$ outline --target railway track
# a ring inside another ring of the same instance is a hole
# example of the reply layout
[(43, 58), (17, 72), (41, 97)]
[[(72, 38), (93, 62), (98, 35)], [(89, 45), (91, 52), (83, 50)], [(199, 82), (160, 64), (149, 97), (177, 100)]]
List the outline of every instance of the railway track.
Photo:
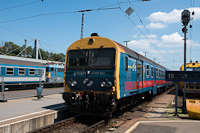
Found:
[[(139, 101), (135, 104), (126, 108), (123, 110), (115, 114), (114, 114), (112, 118), (94, 117), (84, 116), (78, 115), (47, 126), (34, 130), (28, 133), (47, 133), (51, 132), (56, 133), (66, 133), (77, 132), (81, 133), (100, 132), (105, 132), (109, 130), (114, 130), (121, 126), (121, 125), (134, 118), (134, 117), (138, 117), (137, 118), (142, 116), (146, 113), (148, 112), (148, 108), (145, 106), (150, 102), (147, 98), (147, 100), (143, 100)], [(151, 98), (153, 99), (160, 96), (160, 95), (164, 93), (160, 93), (155, 97)]]

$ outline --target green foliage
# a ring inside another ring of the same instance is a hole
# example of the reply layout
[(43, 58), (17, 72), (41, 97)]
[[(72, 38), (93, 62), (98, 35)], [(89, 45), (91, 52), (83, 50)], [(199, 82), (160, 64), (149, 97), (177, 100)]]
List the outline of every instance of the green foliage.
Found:
[[(0, 48), (0, 54), (1, 52), (7, 55), (16, 56), (19, 54), (19, 56), (24, 57), (25, 52), (24, 51), (22, 53), (22, 50), (24, 50), (25, 46), (24, 44), (22, 47), (21, 47), (17, 45), (12, 42), (5, 42), (4, 46)], [(51, 52), (50, 54), (48, 51), (45, 51), (39, 48), (39, 54), (38, 52), (39, 58), (38, 56), (39, 60), (41, 58), (40, 55), (41, 54), (43, 60), (59, 61), (64, 62), (64, 59), (65, 55), (63, 53), (57, 54)], [(34, 56), (34, 48), (33, 48), (30, 46), (29, 45), (26, 49), (26, 57), (29, 58), (33, 58)]]

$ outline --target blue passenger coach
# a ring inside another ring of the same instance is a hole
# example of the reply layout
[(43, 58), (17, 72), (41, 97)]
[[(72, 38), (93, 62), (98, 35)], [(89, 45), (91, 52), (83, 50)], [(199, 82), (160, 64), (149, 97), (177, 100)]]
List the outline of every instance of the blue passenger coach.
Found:
[(29, 83), (30, 87), (34, 84), (39, 84), (39, 82), (43, 82), (41, 83), (46, 86), (47, 85), (55, 86), (59, 85), (63, 85), (64, 75), (64, 63), (60, 62), (52, 61), (41, 60), (39, 59), (27, 58), (11, 56), (4, 55), (0, 55), (0, 82), (3, 82), (10, 85), (28, 85)]
[(42, 82), (45, 81), (45, 68), (42, 62), (35, 59), (26, 58), (22, 58), (11, 56), (0, 55), (0, 68), (1, 82), (4, 81), (4, 83), (21, 83), (34, 82), (38, 82), (41, 80)]

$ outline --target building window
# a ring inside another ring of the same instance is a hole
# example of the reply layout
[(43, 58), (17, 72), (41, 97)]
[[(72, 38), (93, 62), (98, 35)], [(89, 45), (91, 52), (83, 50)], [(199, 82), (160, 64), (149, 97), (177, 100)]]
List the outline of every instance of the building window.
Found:
[(29, 75), (35, 75), (35, 69), (29, 69)]
[(14, 68), (6, 68), (6, 75), (13, 75), (14, 73)]
[(18, 74), (21, 75), (25, 75), (25, 69), (23, 68), (19, 68), (18, 70)]
[(148, 79), (149, 77), (149, 65), (146, 65), (146, 73)]

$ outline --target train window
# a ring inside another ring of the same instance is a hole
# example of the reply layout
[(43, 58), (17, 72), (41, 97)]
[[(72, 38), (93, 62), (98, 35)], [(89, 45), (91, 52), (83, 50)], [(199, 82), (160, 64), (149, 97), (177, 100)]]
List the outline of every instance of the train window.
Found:
[(13, 75), (14, 73), (14, 68), (6, 68), (6, 75)]
[(151, 78), (153, 78), (153, 66), (151, 66)]
[(91, 65), (94, 67), (99, 67), (104, 66), (102, 67), (114, 66), (115, 58), (114, 59), (115, 55), (115, 49), (94, 49), (96, 50), (92, 50), (91, 57), (92, 57), (91, 60)]
[(38, 69), (37, 71), (37, 75), (40, 76), (41, 76), (41, 69)]
[(49, 72), (50, 70), (50, 68), (48, 67), (46, 67), (46, 72)]
[(156, 76), (158, 79), (158, 67), (156, 70)]
[(125, 57), (125, 71), (128, 71), (128, 59), (129, 58)]
[(44, 75), (45, 70), (43, 68), (42, 71), (42, 75)]
[(148, 79), (149, 77), (149, 65), (146, 65), (146, 75)]
[(64, 72), (64, 69), (62, 68), (58, 68), (58, 72)]
[(54, 71), (54, 68), (51, 68), (50, 71)]
[(141, 64), (137, 64), (137, 74), (140, 75), (141, 75)]
[(18, 75), (25, 75), (25, 69), (23, 68), (19, 68), (18, 71)]
[(159, 68), (159, 76), (157, 77), (161, 78), (161, 70)]
[(35, 69), (29, 69), (29, 75), (35, 75)]
[(79, 49), (81, 50), (73, 50), (68, 52), (68, 66), (70, 67), (77, 66), (81, 67), (79, 66), (84, 66), (88, 65), (88, 50), (86, 51), (87, 50), (83, 50)]
[(93, 50), (87, 49), (83, 50), (83, 49), (76, 50), (72, 50), (68, 51), (68, 60), (67, 69), (81, 69), (88, 66), (93, 69), (93, 68), (97, 69), (98, 68), (103, 69), (114, 68), (115, 60), (115, 49), (113, 48), (100, 48), (96, 49), (91, 49)]

